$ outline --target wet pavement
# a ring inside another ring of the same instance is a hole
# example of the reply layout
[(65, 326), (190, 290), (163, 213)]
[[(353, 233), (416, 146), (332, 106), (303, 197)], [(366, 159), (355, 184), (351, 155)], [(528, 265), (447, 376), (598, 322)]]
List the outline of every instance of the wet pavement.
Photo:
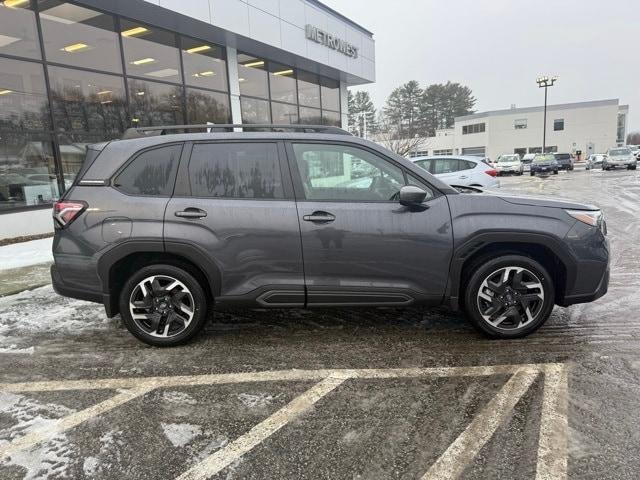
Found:
[(640, 316), (640, 217), (636, 214), (640, 200), (640, 172), (576, 171), (542, 179), (530, 176), (502, 178), (503, 189), (518, 193), (558, 195), (599, 205), (605, 212), (613, 254), (610, 292), (595, 303), (555, 309), (548, 323), (528, 338), (511, 341), (489, 341), (472, 330), (461, 315), (442, 310), (410, 309), (242, 312), (220, 314), (192, 344), (172, 349), (155, 349), (137, 342), (116, 319), (107, 321), (100, 306), (55, 296), (49, 285), (0, 299), (0, 478), (133, 478), (137, 479), (194, 478), (513, 478), (636, 479), (640, 470)]

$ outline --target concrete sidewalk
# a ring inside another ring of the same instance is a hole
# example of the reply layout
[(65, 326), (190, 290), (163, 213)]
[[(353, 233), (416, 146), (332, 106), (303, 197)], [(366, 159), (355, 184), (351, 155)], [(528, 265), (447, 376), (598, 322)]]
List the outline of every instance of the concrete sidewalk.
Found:
[(45, 285), (51, 282), (49, 270), (52, 260), (51, 248), (52, 238), (46, 238), (0, 246), (0, 296), (10, 295)]

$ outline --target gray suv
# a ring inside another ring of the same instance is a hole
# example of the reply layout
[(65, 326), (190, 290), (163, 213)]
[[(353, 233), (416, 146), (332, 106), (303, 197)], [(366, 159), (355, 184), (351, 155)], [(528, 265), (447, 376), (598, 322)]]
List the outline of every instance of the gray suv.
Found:
[(55, 290), (62, 295), (102, 303), (110, 317), (119, 313), (131, 333), (148, 344), (166, 346), (188, 341), (202, 328), (213, 309), (244, 308), (389, 307), (449, 305), (453, 309), (463, 308), (474, 327), (494, 338), (515, 338), (531, 333), (543, 324), (554, 307), (592, 301), (606, 293), (609, 276), (609, 252), (605, 223), (598, 207), (568, 201), (485, 193), (478, 189), (454, 189), (407, 160), (374, 143), (354, 137), (336, 127), (290, 126), (279, 132), (275, 126), (245, 126), (241, 133), (230, 126), (216, 126), (217, 133), (177, 133), (166, 127), (139, 129), (124, 136), (139, 137), (92, 145), (74, 184), (54, 206), (55, 237), (53, 247), (55, 262), (51, 271)]

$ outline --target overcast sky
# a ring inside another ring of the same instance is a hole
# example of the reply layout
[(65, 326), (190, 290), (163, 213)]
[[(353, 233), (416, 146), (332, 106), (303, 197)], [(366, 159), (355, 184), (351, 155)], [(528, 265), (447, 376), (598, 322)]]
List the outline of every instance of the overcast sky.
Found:
[(619, 98), (621, 103), (630, 105), (629, 131), (640, 130), (640, 58), (637, 54), (640, 47), (640, 1), (633, 0), (322, 0), (328, 5), (373, 32), (376, 43), (376, 83), (362, 88), (370, 92), (377, 108), (381, 107), (392, 88), (415, 78), (422, 85), (449, 81), (459, 82), (470, 87), (477, 99), (476, 111), (509, 108), (513, 103), (520, 107), (542, 105), (544, 92), (536, 86), (535, 79), (540, 74), (559, 75), (558, 83), (549, 90), (549, 104)]

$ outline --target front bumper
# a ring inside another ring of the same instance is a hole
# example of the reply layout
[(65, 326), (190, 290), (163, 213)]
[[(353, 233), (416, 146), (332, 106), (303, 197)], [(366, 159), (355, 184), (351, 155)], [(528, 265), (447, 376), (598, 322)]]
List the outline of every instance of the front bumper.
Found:
[(561, 306), (567, 306), (575, 304), (591, 302), (603, 296), (607, 293), (610, 277), (610, 270), (608, 265), (597, 287), (594, 292), (583, 294), (565, 296)]

